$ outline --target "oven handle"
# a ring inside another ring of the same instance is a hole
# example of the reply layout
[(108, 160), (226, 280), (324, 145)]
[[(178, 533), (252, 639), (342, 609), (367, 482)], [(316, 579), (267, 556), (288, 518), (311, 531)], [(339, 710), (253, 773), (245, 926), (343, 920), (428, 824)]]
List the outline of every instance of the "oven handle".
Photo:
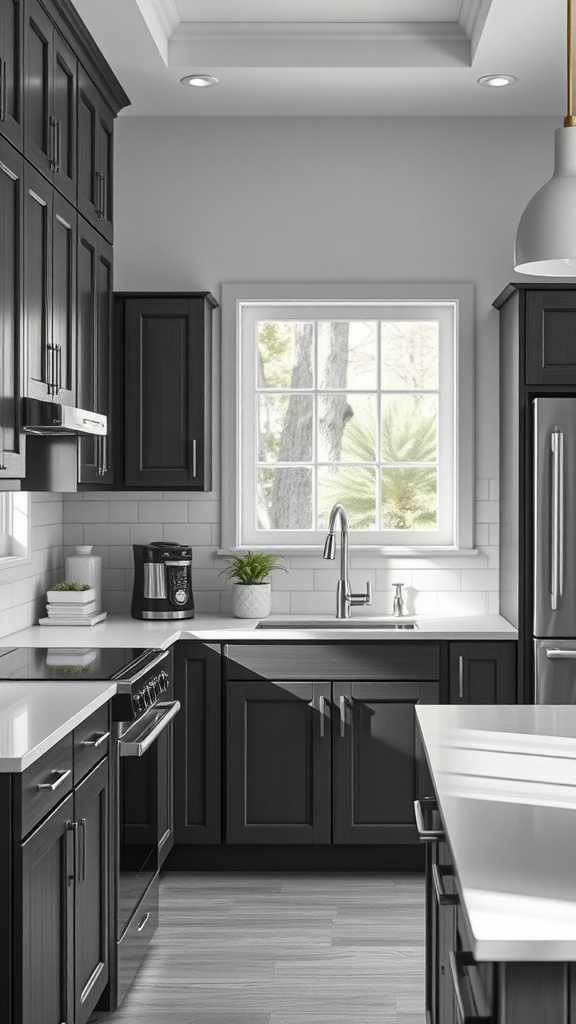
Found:
[[(129, 677), (130, 681), (134, 683), (138, 681), (150, 672), (168, 658), (170, 657), (170, 649), (158, 653), (160, 655), (151, 662), (146, 664), (141, 670), (134, 675)], [(121, 678), (118, 682), (123, 682), (126, 680)]]
[(138, 738), (128, 741), (118, 740), (119, 754), (120, 757), (141, 757), (151, 746), (180, 710), (181, 706), (180, 701), (176, 700), (171, 702), (162, 702), (156, 705), (155, 710), (165, 709), (164, 713), (155, 726), (147, 731), (145, 728)]

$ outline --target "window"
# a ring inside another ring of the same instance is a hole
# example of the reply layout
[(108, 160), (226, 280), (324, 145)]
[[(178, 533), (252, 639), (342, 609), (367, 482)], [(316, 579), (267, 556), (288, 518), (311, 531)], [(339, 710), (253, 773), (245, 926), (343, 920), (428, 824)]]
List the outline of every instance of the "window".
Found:
[(30, 528), (29, 515), (29, 494), (25, 492), (0, 492), (0, 563), (5, 565), (15, 559), (27, 558), (29, 553), (29, 532)]
[[(366, 547), (390, 546), (415, 549), (471, 547), (472, 520), (471, 286), (408, 286), (389, 288), (306, 286), (228, 286), (224, 286), (224, 410), (225, 436), (223, 541), (233, 547), (307, 548), (322, 545), (331, 507), (338, 501), (345, 505), (354, 544)], [(226, 485), (233, 481), (233, 499), (227, 498)]]

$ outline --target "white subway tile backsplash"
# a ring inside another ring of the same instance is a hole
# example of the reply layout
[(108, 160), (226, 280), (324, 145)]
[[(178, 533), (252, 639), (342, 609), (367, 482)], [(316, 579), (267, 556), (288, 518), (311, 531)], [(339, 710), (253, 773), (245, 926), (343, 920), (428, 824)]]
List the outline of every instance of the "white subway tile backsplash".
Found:
[(134, 523), (138, 522), (139, 512), (139, 506), (137, 501), (111, 501), (109, 504), (109, 518), (110, 522), (119, 523)]
[(94, 502), (69, 503), (64, 501), (64, 523), (99, 523), (108, 522), (109, 518), (109, 502)]
[(188, 504), (188, 521), (191, 523), (211, 523), (219, 522), (220, 518), (220, 502), (202, 502), (190, 501)]
[(486, 592), (498, 589), (499, 581), (498, 569), (485, 569), (481, 570), (462, 570), (462, 591), (477, 591), (482, 590)]
[(186, 504), (176, 501), (151, 501), (140, 503), (139, 510), (138, 519), (140, 523), (179, 523), (188, 521), (188, 509)]
[(137, 544), (146, 544), (163, 539), (163, 526), (160, 522), (153, 524), (134, 524), (130, 525), (129, 538), (130, 545)]
[(477, 523), (475, 529), (475, 543), (477, 547), (483, 547), (489, 543), (489, 536), (490, 526), (486, 523)]
[(499, 503), (496, 501), (477, 501), (475, 506), (476, 512), (476, 523), (497, 523), (499, 520)]
[(84, 532), (84, 543), (87, 544), (108, 546), (118, 544), (125, 545), (130, 542), (130, 531), (131, 527), (127, 524), (103, 523), (99, 524), (86, 524)]
[(189, 545), (194, 548), (198, 545), (203, 546), (211, 545), (211, 532), (213, 528), (212, 524), (192, 524), (177, 522), (164, 523), (163, 530), (163, 539)]
[(477, 479), (475, 487), (475, 495), (476, 501), (484, 501), (489, 499), (489, 489), (490, 481), (486, 479)]
[(415, 590), (419, 591), (453, 591), (461, 589), (462, 583), (462, 570), (458, 569), (446, 569), (438, 570), (430, 569), (428, 570), (415, 570), (412, 574), (412, 585)]

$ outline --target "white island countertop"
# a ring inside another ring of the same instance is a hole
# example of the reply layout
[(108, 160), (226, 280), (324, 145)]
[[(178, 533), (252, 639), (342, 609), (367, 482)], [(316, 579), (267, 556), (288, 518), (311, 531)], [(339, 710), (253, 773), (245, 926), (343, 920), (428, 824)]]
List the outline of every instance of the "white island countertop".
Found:
[(0, 773), (20, 772), (24, 770), (110, 699), (117, 690), (114, 682), (71, 681), (67, 682), (15, 681), (0, 684)]
[(472, 955), (480, 961), (576, 961), (576, 705), (564, 706), (417, 706), (416, 712), (462, 897), (462, 905), (473, 939)]
[[(315, 640), (326, 641), (399, 640), (403, 641), (423, 639), (462, 640), (469, 638), (474, 640), (517, 639), (517, 631), (506, 619), (498, 615), (448, 617), (417, 615), (418, 629), (379, 629), (346, 627), (321, 629), (307, 627), (305, 616), (294, 616), (294, 627), (256, 629), (258, 619), (239, 619), (231, 616), (199, 613), (194, 619), (147, 622), (133, 619), (128, 615), (109, 615), (107, 619), (93, 627), (73, 626), (32, 626), (0, 638), (0, 647), (135, 647), (166, 648), (179, 639), (197, 639), (201, 641), (229, 643), (236, 641), (264, 642), (293, 640), (310, 642)], [(292, 618), (288, 615), (271, 616), (267, 621), (271, 625), (276, 618), (284, 623)], [(323, 616), (309, 616), (310, 622), (319, 620)]]

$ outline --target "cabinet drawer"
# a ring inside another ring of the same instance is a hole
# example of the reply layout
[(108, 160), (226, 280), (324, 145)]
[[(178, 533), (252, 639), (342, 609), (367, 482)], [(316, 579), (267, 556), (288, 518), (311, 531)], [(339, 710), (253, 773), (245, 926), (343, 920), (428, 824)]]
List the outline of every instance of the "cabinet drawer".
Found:
[(88, 719), (75, 729), (73, 734), (74, 766), (74, 785), (78, 784), (84, 777), (109, 751), (110, 740), (109, 721), (109, 706), (106, 704), (91, 715)]
[(122, 1001), (139, 967), (145, 950), (158, 925), (159, 915), (159, 883), (157, 875), (149, 887), (118, 944), (118, 1001)]
[(14, 822), (15, 838), (22, 838), (71, 791), (73, 780), (73, 738), (71, 732), (21, 774), (14, 776)]
[(332, 642), (321, 644), (228, 644), (226, 650), (226, 675), (229, 680), (245, 680), (258, 676), (268, 679), (297, 680), (308, 681), (313, 679), (335, 681), (363, 680), (396, 681), (419, 681), (439, 679), (439, 644), (434, 642), (401, 642), (343, 644)]

